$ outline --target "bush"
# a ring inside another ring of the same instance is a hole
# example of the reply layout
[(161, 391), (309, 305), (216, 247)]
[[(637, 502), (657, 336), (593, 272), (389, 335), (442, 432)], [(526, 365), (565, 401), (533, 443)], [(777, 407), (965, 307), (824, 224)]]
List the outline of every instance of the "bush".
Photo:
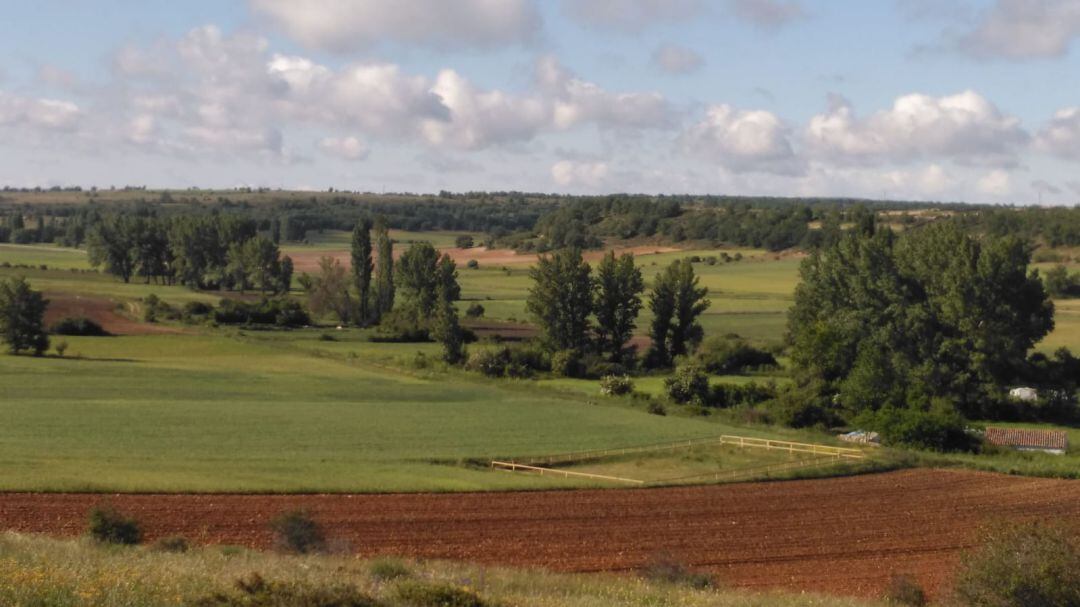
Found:
[(477, 269), (479, 268), (479, 264), (477, 260), (475, 259), (471, 259), (466, 263), (466, 267), (469, 269)]
[(203, 302), (194, 301), (186, 303), (183, 307), (181, 314), (181, 321), (188, 323), (194, 323), (206, 320), (214, 311), (213, 306)]
[(466, 249), (470, 248), (474, 246), (475, 242), (473, 237), (469, 235), (461, 235), (455, 238), (455, 246), (458, 248)]
[(483, 317), (485, 313), (485, 309), (482, 304), (476, 303), (472, 303), (466, 310), (466, 316), (473, 319)]
[(708, 401), (709, 406), (725, 408), (743, 405), (754, 405), (772, 399), (776, 397), (776, 388), (771, 384), (759, 384), (754, 381), (743, 385), (729, 384), (718, 384), (711, 386)]
[(540, 349), (530, 346), (523, 346), (515, 347), (503, 346), (495, 349), (479, 349), (471, 353), (465, 365), (466, 370), (478, 372), (489, 377), (502, 377), (521, 378), (530, 377), (536, 372), (551, 370), (551, 363), (546, 354)]
[(887, 603), (901, 605), (916, 607), (924, 607), (928, 602), (926, 593), (913, 576), (905, 574), (893, 575), (883, 597)]
[(411, 572), (406, 564), (402, 560), (395, 558), (384, 557), (373, 560), (368, 567), (368, 573), (375, 580), (383, 582), (411, 576)]
[(153, 544), (153, 549), (160, 552), (179, 553), (187, 552), (190, 548), (190, 543), (184, 536), (170, 536), (161, 539)]
[(105, 336), (109, 335), (100, 324), (86, 317), (68, 317), (60, 320), (52, 325), (50, 332), (57, 335), (74, 336)]
[(89, 534), (96, 540), (103, 543), (130, 545), (138, 544), (142, 538), (141, 530), (136, 520), (125, 516), (111, 506), (100, 506), (91, 510), (89, 516)]
[(236, 582), (234, 592), (218, 592), (192, 602), (193, 607), (379, 607), (381, 603), (352, 586), (344, 585), (322, 588), (300, 583), (284, 583), (267, 581), (257, 574), (253, 574)]
[(634, 389), (634, 384), (631, 378), (626, 375), (608, 375), (601, 378), (600, 385), (600, 392), (605, 395), (612, 396), (619, 396), (633, 393)]
[(55, 344), (54, 347), (56, 352), (59, 357), (64, 357), (65, 353), (69, 346), (66, 341), (61, 341)]
[(446, 583), (435, 583), (416, 581), (407, 581), (398, 585), (395, 591), (395, 598), (403, 604), (412, 607), (484, 607), (485, 604), (478, 595), (469, 590)]
[(707, 376), (701, 368), (695, 364), (689, 363), (679, 367), (673, 376), (665, 379), (664, 383), (666, 392), (673, 402), (684, 404), (689, 403), (698, 404), (705, 404), (709, 397), (709, 386)]
[(284, 327), (298, 327), (310, 324), (310, 318), (299, 302), (286, 298), (264, 298), (256, 303), (251, 303), (229, 299), (222, 299), (217, 309), (213, 313), (214, 320), (220, 324), (239, 324), (274, 325)]
[(1010, 524), (985, 530), (985, 544), (964, 560), (965, 564), (958, 577), (955, 585), (957, 597), (962, 604), (974, 607), (1027, 606), (1031, 605), (1064, 606), (1080, 605), (1080, 542), (1074, 534), (1064, 528), (1040, 523)]
[(651, 558), (642, 571), (643, 575), (651, 581), (686, 586), (697, 589), (704, 589), (715, 586), (715, 580), (707, 574), (692, 571), (685, 565), (666, 555)]
[(382, 343), (419, 343), (432, 341), (430, 329), (428, 325), (418, 321), (413, 315), (400, 310), (393, 310), (383, 315), (375, 335), (370, 337), (370, 341)]
[(275, 538), (275, 543), (279, 549), (300, 554), (305, 554), (324, 551), (325, 545), (325, 538), (319, 525), (303, 510), (284, 512), (270, 522), (270, 526)]
[(647, 406), (646, 411), (650, 414), (661, 416), (667, 416), (667, 410), (665, 406), (661, 403), (656, 401), (650, 401)]
[(973, 451), (977, 449), (978, 441), (966, 432), (966, 423), (963, 417), (946, 402), (937, 402), (927, 410), (916, 406), (905, 408), (886, 407), (877, 411), (861, 415), (856, 419), (856, 424), (880, 432), (884, 445), (898, 445), (936, 451)]
[(575, 378), (581, 378), (585, 373), (585, 369), (581, 355), (578, 351), (570, 349), (557, 351), (551, 357), (551, 370), (554, 374), (562, 377)]
[(774, 367), (778, 365), (776, 358), (769, 352), (756, 348), (739, 338), (714, 337), (706, 340), (697, 351), (696, 359), (708, 372), (718, 374), (735, 374), (763, 367)]

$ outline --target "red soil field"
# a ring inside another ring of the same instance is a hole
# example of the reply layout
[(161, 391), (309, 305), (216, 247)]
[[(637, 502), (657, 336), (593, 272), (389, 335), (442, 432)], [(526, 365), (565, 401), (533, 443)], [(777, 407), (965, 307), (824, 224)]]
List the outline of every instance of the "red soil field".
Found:
[(124, 316), (118, 312), (116, 303), (106, 298), (49, 293), (44, 296), (49, 300), (44, 319), (47, 327), (66, 317), (86, 317), (98, 323), (104, 330), (113, 335), (138, 335), (172, 333), (182, 333), (180, 329), (135, 321)]
[(0, 525), (12, 530), (73, 536), (84, 532), (88, 509), (106, 501), (141, 520), (149, 540), (179, 533), (199, 542), (268, 547), (272, 542), (267, 523), (281, 511), (304, 508), (323, 524), (331, 537), (347, 542), (361, 555), (389, 554), (581, 572), (634, 570), (658, 555), (668, 555), (690, 565), (713, 572), (727, 585), (751, 589), (775, 588), (859, 596), (879, 596), (893, 574), (910, 572), (936, 597), (947, 591), (963, 551), (977, 545), (980, 525), (998, 520), (1076, 520), (1080, 513), (1080, 482), (1016, 477), (967, 471), (921, 469), (834, 479), (655, 489), (446, 494), (324, 495), (158, 495), (0, 494)]

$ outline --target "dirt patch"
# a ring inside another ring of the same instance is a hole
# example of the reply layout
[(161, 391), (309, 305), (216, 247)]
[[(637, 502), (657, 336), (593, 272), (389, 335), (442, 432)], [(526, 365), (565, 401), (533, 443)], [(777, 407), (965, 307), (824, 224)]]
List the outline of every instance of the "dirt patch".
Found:
[[(473, 260), (484, 267), (510, 265), (530, 265), (536, 262), (538, 254), (520, 254), (510, 249), (488, 249), (484, 247), (473, 247), (468, 249), (456, 248), (443, 248), (439, 252), (447, 254), (461, 267)], [(292, 251), (287, 254), (293, 259), (295, 272), (315, 273), (318, 269), (319, 260), (323, 257), (330, 257), (338, 261), (347, 268), (351, 267), (351, 256), (348, 250), (323, 250), (319, 251)], [(647, 245), (614, 248), (615, 254), (632, 253), (637, 256), (642, 256), (679, 251), (680, 249), (671, 247)], [(584, 251), (583, 256), (586, 261), (593, 262), (599, 261), (608, 251)], [(398, 258), (407, 247), (397, 244), (394, 249), (394, 258)]]
[(184, 332), (176, 328), (134, 321), (120, 313), (117, 303), (107, 298), (51, 293), (45, 293), (46, 297), (49, 301), (45, 315), (46, 328), (65, 317), (86, 317), (98, 323), (110, 334), (117, 335), (176, 334)]
[(750, 589), (779, 588), (861, 596), (878, 596), (894, 573), (911, 573), (937, 597), (948, 588), (963, 551), (978, 543), (978, 525), (996, 519), (1076, 520), (1080, 513), (1080, 482), (1016, 477), (966, 471), (922, 469), (835, 479), (678, 488), (463, 494), (320, 495), (316, 496), (0, 494), (0, 525), (13, 530), (72, 536), (84, 533), (87, 510), (106, 499), (141, 520), (150, 540), (178, 533), (201, 542), (270, 547), (269, 520), (282, 511), (304, 507), (325, 526), (330, 535), (348, 540), (362, 555), (391, 554), (572, 571), (632, 571), (660, 552), (716, 574), (731, 586)]

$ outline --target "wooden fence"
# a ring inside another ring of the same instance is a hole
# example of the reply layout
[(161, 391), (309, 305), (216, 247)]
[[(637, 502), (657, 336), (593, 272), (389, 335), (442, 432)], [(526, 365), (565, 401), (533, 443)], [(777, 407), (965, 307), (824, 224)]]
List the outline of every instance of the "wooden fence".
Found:
[[(663, 484), (699, 480), (737, 480), (765, 476), (774, 473), (833, 463), (843, 460), (861, 460), (867, 457), (862, 449), (826, 445), (731, 435), (717, 436), (641, 446), (571, 452), (527, 459), (521, 462), (513, 461), (492, 460), (490, 464), (493, 469), (527, 472), (542, 475), (550, 475), (635, 484)], [(720, 471), (713, 473), (650, 481), (564, 470), (544, 466), (592, 461), (607, 458), (643, 453), (672, 452), (701, 446), (730, 445), (738, 447), (782, 451), (792, 454), (809, 454), (817, 457), (735, 470)]]

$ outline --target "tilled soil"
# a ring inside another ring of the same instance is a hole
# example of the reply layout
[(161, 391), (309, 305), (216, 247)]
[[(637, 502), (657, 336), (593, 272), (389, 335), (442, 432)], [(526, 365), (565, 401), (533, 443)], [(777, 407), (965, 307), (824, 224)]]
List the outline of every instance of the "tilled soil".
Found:
[(113, 335), (137, 335), (182, 333), (180, 329), (155, 324), (138, 322), (120, 314), (114, 301), (101, 297), (51, 293), (45, 293), (48, 301), (44, 319), (47, 327), (66, 317), (85, 317), (97, 322), (104, 330)]
[(105, 500), (141, 521), (149, 539), (178, 534), (200, 542), (267, 547), (273, 545), (267, 522), (282, 511), (304, 508), (324, 526), (329, 536), (365, 555), (390, 554), (582, 572), (635, 570), (661, 555), (716, 574), (727, 585), (752, 589), (775, 588), (878, 597), (894, 574), (911, 573), (935, 596), (948, 589), (963, 552), (977, 543), (980, 525), (998, 520), (1077, 520), (1080, 515), (1080, 482), (1015, 477), (967, 471), (919, 469), (835, 479), (654, 489), (445, 494), (328, 495), (160, 495), (0, 494), (0, 526), (19, 531), (67, 535), (84, 533), (87, 510)]

